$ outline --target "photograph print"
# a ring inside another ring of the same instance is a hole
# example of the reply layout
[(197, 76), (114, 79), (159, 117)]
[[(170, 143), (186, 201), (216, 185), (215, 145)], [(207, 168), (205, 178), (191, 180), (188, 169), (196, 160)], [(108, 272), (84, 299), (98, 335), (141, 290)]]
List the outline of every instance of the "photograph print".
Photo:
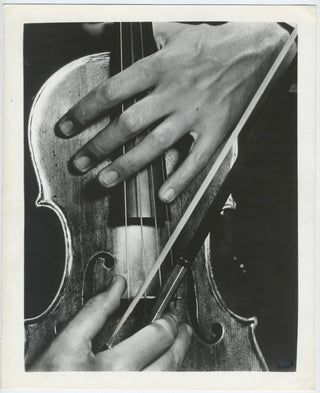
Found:
[(298, 300), (297, 107), (297, 64), (298, 42), (296, 26), (280, 22), (113, 22), (95, 23), (25, 23), (23, 34), (24, 98), (24, 147), (25, 249), (24, 269), (25, 371), (296, 371)]

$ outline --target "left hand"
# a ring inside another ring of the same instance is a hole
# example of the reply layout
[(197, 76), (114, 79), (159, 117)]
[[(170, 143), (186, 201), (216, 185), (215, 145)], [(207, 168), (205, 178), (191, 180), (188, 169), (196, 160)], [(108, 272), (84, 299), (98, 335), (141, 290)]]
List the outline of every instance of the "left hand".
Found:
[(157, 126), (139, 143), (131, 150), (100, 171), (98, 179), (103, 187), (112, 187), (132, 176), (166, 151), (186, 133), (191, 133), (195, 140), (191, 151), (183, 163), (165, 182), (159, 190), (159, 196), (161, 200), (168, 203), (178, 196), (191, 181), (207, 164), (210, 158), (232, 128), (238, 121), (288, 37), (288, 33), (276, 23), (235, 23), (231, 22), (220, 26), (198, 25), (191, 25), (176, 23), (159, 23), (154, 25), (154, 33), (156, 41), (161, 49), (156, 53), (137, 62), (128, 68), (104, 82), (93, 90), (69, 111), (57, 124), (58, 134), (65, 137), (71, 137), (79, 132), (108, 110), (143, 91), (151, 91), (145, 97), (131, 106), (76, 153), (72, 160), (73, 165), (78, 173), (85, 173), (108, 157), (116, 149), (156, 122)]

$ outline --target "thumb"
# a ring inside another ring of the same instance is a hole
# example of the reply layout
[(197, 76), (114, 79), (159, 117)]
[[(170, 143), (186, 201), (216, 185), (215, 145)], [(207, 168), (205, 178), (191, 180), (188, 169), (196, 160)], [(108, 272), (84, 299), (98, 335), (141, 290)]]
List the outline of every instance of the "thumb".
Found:
[(185, 24), (180, 23), (164, 22), (153, 22), (153, 33), (156, 44), (158, 48), (159, 49), (160, 49), (165, 46), (170, 39), (175, 35), (182, 31), (182, 30), (186, 28)]

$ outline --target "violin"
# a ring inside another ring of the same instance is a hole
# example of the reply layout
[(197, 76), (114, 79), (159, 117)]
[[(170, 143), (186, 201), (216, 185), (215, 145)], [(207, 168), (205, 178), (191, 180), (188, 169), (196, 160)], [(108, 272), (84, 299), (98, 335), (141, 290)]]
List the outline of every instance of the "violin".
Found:
[[(137, 303), (116, 339), (121, 341), (145, 325), (153, 314), (164, 288), (170, 288), (170, 279), (180, 257), (185, 254), (186, 245), (192, 241), (195, 235), (192, 230), (184, 230), (172, 241), (172, 237), (205, 181), (209, 178), (202, 204), (198, 210), (201, 214), (190, 214), (187, 220), (188, 228), (199, 228), (206, 212), (210, 210), (214, 216), (219, 215), (228, 195), (228, 182), (236, 160), (235, 148), (237, 137), (245, 124), (241, 124), (213, 157), (208, 166), (196, 179), (191, 186), (169, 206), (162, 204), (157, 197), (158, 188), (163, 181), (179, 164), (192, 144), (192, 140), (185, 138), (166, 154), (136, 175), (111, 191), (98, 189), (94, 181), (101, 164), (85, 175), (75, 176), (68, 166), (69, 159), (75, 152), (139, 97), (125, 103), (73, 138), (66, 140), (57, 137), (54, 132), (55, 126), (66, 110), (111, 75), (122, 70), (154, 50), (150, 23), (118, 23), (115, 28), (119, 45), (110, 53), (101, 53), (80, 58), (58, 70), (42, 87), (34, 101), (29, 120), (28, 140), (33, 164), (39, 185), (39, 195), (35, 205), (53, 210), (60, 220), (65, 242), (65, 263), (63, 277), (56, 295), (47, 309), (41, 315), (25, 320), (25, 358), (26, 370), (88, 299), (106, 288), (116, 273), (126, 277), (127, 287), (119, 310), (98, 335), (92, 349), (97, 352), (103, 349), (135, 298)], [(268, 368), (256, 339), (254, 331), (257, 321), (255, 317), (241, 317), (228, 308), (222, 299), (215, 281), (211, 249), (212, 238), (202, 230), (201, 244), (192, 257), (192, 266), (187, 269), (181, 284), (167, 300), (167, 306), (182, 320), (188, 319), (196, 334), (182, 369), (189, 371), (255, 370), (265, 372)], [(140, 141), (141, 135), (132, 142), (125, 144), (117, 154), (123, 154)], [(259, 99), (278, 70), (276, 68), (265, 85)], [(166, 252), (159, 265), (159, 258), (165, 248)], [(249, 116), (257, 102), (253, 101)], [(156, 274), (151, 274), (158, 263)]]

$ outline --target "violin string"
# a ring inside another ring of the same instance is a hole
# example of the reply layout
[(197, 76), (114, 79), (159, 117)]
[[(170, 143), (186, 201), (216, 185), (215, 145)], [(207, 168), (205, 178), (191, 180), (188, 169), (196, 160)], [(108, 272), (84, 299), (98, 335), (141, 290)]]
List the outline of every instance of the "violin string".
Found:
[[(170, 222), (169, 215), (169, 208), (167, 204), (165, 202), (165, 218), (167, 230), (167, 240), (169, 240), (171, 236)], [(162, 183), (163, 183), (167, 180), (165, 166), (165, 154), (160, 157), (161, 167)], [(170, 257), (171, 267), (175, 266), (174, 265), (173, 254), (171, 249), (170, 252)], [(159, 281), (161, 282), (161, 271), (162, 267), (160, 267), (159, 270)], [(151, 163), (152, 175), (152, 181), (154, 181), (153, 172), (153, 167)], [(158, 250), (157, 255), (159, 258), (159, 246), (158, 244)], [(153, 192), (154, 204), (155, 202), (155, 195)], [(156, 225), (156, 231), (157, 229), (157, 223)], [(154, 188), (153, 186), (153, 191), (155, 191)], [(162, 286), (161, 284), (159, 285)]]
[[(168, 236), (167, 240), (169, 240), (171, 237), (171, 233), (169, 215), (169, 208), (167, 204), (165, 202), (166, 221), (167, 230)], [(165, 167), (165, 156), (163, 156), (161, 157), (162, 183), (164, 183), (167, 179)], [(171, 266), (173, 269), (174, 264), (173, 255), (172, 249), (171, 248), (169, 253), (170, 257)]]
[[(158, 258), (160, 252), (160, 250), (159, 252), (160, 246), (159, 242), (160, 242), (158, 230), (158, 222), (156, 205), (155, 192), (155, 185), (154, 178), (153, 163), (152, 164), (151, 162), (149, 170), (151, 187), (151, 202), (153, 210), (154, 218), (155, 230), (155, 234), (156, 254)], [(140, 39), (142, 56), (144, 59), (145, 55), (144, 44), (143, 40), (142, 27), (142, 22), (139, 22)], [(161, 288), (162, 286), (162, 280), (161, 269), (159, 269), (159, 274), (158, 272), (159, 280), (159, 284)], [(150, 129), (148, 127), (147, 134), (151, 133), (150, 132)]]
[[(138, 172), (136, 178), (135, 176), (136, 206), (136, 211), (138, 212), (140, 225), (141, 247), (141, 251), (142, 265), (144, 269), (144, 280), (145, 278), (145, 270), (146, 272), (145, 265), (145, 255), (144, 244), (143, 221), (142, 214), (141, 191), (141, 176), (140, 172)], [(131, 60), (131, 64), (132, 64), (139, 59), (135, 59), (134, 49), (133, 34), (133, 26), (131, 22), (130, 23), (130, 38)], [(134, 142), (134, 146), (138, 144), (139, 142), (139, 138), (140, 137), (136, 136)], [(137, 102), (135, 97), (132, 104), (134, 104)], [(146, 298), (146, 291), (144, 294), (144, 298)]]
[[(125, 231), (125, 263), (127, 271), (127, 288), (128, 300), (130, 303), (130, 292), (131, 294), (130, 285), (130, 269), (128, 261), (128, 232), (127, 211), (127, 184), (126, 179), (123, 183), (124, 199), (124, 209)], [(119, 25), (120, 29), (120, 71), (124, 70), (123, 69), (123, 38), (122, 23), (121, 21)], [(124, 156), (126, 153), (125, 143), (122, 148), (122, 152)], [(123, 114), (124, 110), (124, 104), (122, 104), (121, 107), (121, 111)]]

